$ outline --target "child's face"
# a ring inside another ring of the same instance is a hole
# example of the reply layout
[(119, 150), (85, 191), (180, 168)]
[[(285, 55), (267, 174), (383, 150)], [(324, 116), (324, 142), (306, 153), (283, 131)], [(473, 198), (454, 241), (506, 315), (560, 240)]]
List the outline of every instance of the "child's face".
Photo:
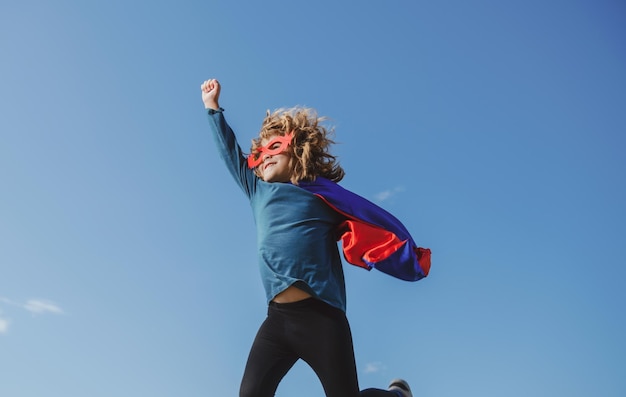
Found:
[[(290, 155), (288, 149), (277, 154), (272, 155), (267, 153), (262, 153), (262, 162), (258, 165), (258, 169), (262, 178), (266, 182), (289, 182), (290, 180), (291, 174), (289, 166)], [(261, 145), (266, 146), (277, 135), (274, 135), (262, 140)], [(277, 142), (267, 149), (274, 149), (274, 146), (279, 147), (281, 143)]]

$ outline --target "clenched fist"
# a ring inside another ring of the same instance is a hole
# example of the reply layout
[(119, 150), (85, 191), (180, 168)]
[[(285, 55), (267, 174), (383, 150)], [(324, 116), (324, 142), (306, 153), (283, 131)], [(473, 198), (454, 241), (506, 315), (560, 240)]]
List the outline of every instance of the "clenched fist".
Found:
[(210, 109), (219, 109), (219, 99), (220, 91), (221, 87), (219, 83), (216, 79), (210, 79), (205, 81), (201, 84), (202, 98), (205, 108)]

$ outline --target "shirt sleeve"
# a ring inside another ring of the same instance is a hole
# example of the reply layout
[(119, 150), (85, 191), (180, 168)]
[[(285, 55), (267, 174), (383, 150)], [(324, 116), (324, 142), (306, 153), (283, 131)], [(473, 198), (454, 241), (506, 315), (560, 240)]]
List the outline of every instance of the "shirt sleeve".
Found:
[(211, 132), (213, 136), (219, 154), (225, 163), (228, 170), (237, 183), (248, 197), (252, 196), (255, 190), (258, 177), (254, 173), (247, 165), (247, 159), (236, 140), (235, 134), (226, 121), (223, 114), (224, 109), (221, 108), (217, 110), (213, 109), (207, 109), (207, 113)]

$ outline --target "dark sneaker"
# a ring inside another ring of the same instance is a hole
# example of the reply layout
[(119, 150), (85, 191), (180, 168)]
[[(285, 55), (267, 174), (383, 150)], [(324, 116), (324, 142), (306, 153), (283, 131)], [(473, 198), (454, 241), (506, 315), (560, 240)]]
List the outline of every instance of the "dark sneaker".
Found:
[(394, 391), (398, 392), (404, 397), (413, 397), (411, 390), (408, 384), (405, 380), (401, 379), (395, 379), (390, 382), (390, 384), (388, 390), (390, 391)]

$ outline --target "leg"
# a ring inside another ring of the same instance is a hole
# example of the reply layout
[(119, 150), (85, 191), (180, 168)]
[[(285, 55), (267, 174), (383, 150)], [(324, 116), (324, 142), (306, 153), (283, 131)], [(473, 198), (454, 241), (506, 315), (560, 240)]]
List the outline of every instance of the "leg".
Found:
[(361, 397), (381, 397), (385, 396), (406, 397), (413, 397), (411, 390), (408, 384), (405, 380), (401, 379), (393, 379), (387, 391), (378, 389), (368, 389), (361, 391)]
[(367, 389), (359, 393), (359, 388), (350, 327), (343, 311), (332, 307), (323, 302), (316, 300), (308, 300), (308, 306), (301, 311), (305, 313), (298, 316), (298, 330), (289, 333), (296, 338), (291, 343), (298, 346), (295, 350), (302, 359), (309, 364), (316, 373), (322, 383), (327, 397), (412, 397), (399, 390)]
[(268, 316), (261, 326), (253, 343), (248, 359), (240, 388), (240, 397), (273, 397), (280, 381), (294, 364), (298, 358), (283, 344), (284, 338), (280, 318), (279, 318), (268, 313)]
[(360, 397), (406, 397), (403, 395), (399, 392), (386, 390), (370, 388), (362, 391), (361, 392)]
[(332, 307), (321, 301), (313, 300), (310, 311), (303, 321), (303, 333), (300, 338), (303, 342), (299, 352), (303, 360), (308, 363), (318, 376), (324, 388), (327, 397), (359, 397), (359, 390), (351, 331), (347, 320), (343, 311)]
[[(396, 391), (377, 389), (369, 389), (359, 392), (351, 332), (344, 312), (316, 299), (311, 298), (303, 301), (282, 304), (270, 303), (268, 322), (273, 322), (269, 327), (280, 331), (280, 343), (275, 346), (268, 344), (266, 337), (261, 344), (268, 345), (266, 353), (260, 354), (261, 358), (252, 360), (253, 352), (246, 368), (242, 390), (244, 390), (244, 384), (260, 384), (264, 394), (260, 394), (255, 388), (246, 386), (247, 394), (241, 394), (242, 397), (260, 397), (273, 396), (278, 384), (297, 359), (301, 358), (311, 366), (318, 376), (328, 397), (411, 397)], [(268, 375), (259, 370), (261, 381), (247, 381), (248, 375), (251, 360), (259, 364), (253, 365), (262, 369), (262, 364), (268, 365)], [(265, 361), (265, 355), (276, 358)], [(265, 322), (259, 331), (259, 336), (265, 326)], [(257, 336), (254, 346), (261, 337)]]

